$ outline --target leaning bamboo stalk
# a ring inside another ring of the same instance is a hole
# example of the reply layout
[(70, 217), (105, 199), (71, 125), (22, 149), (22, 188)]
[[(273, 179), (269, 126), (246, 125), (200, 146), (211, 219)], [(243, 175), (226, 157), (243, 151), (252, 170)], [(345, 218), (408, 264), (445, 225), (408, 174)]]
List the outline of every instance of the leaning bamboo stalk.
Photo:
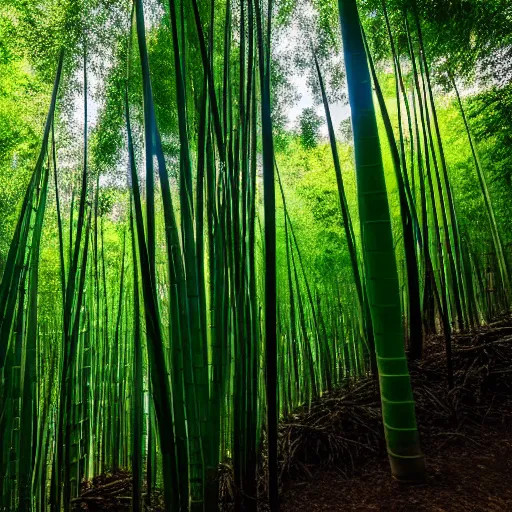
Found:
[(411, 359), (418, 359), (422, 356), (423, 340), (421, 313), (420, 287), (416, 249), (417, 241), (414, 233), (419, 233), (418, 223), (407, 178), (407, 168), (402, 168), (405, 163), (405, 158), (401, 158), (396, 143), (391, 122), (387, 108), (364, 32), (362, 31), (367, 56), (372, 77), (392, 156), (399, 195), (400, 213), (405, 252), (408, 294), (409, 324), (410, 338), (409, 343)]
[(425, 473), (424, 462), (420, 449), (414, 409), (414, 403), (404, 351), (397, 271), (393, 243), (386, 186), (367, 62), (361, 57), (365, 54), (358, 12), (355, 0), (339, 0), (339, 9), (350, 103), (352, 115), (360, 217), (364, 258), (367, 277), (367, 286), (372, 317), (377, 335), (375, 339), (381, 389), (383, 419), (390, 462), (393, 474), (398, 478), (408, 480), (423, 480)]
[(16, 270), (15, 261), (20, 250), (24, 252), (24, 238), (22, 234), (32, 200), (34, 189), (40, 178), (41, 173), (44, 161), (46, 157), (51, 126), (52, 126), (62, 72), (64, 56), (64, 51), (62, 50), (59, 57), (49, 110), (46, 120), (40, 152), (24, 198), (19, 218), (9, 250), (0, 286), (0, 369), (3, 367), (7, 350), (8, 334), (11, 326), (12, 318), (7, 307), (8, 299), (12, 290), (16, 285)]
[(151, 378), (154, 401), (160, 435), (160, 443), (163, 461), (164, 495), (166, 506), (169, 510), (178, 510), (180, 497), (178, 472), (176, 464), (176, 450), (173, 430), (168, 431), (168, 426), (174, 424), (170, 388), (163, 348), (163, 340), (155, 284), (152, 279), (151, 265), (146, 245), (142, 212), (142, 208), (136, 169), (129, 114), (127, 92), (125, 102), (131, 184), (136, 216), (138, 251), (141, 269), (148, 341), (148, 348), (151, 371)]
[(504, 253), (503, 246), (496, 220), (493, 206), (488, 189), (486, 179), (480, 161), (477, 149), (475, 145), (468, 121), (456, 83), (452, 74), (450, 72), (450, 79), (456, 95), (459, 108), (464, 123), (474, 162), (482, 197), (484, 202), (495, 249), (497, 256), (500, 272), (506, 296), (509, 294), (510, 284), (509, 274)]
[(40, 191), (33, 233), (31, 243), (28, 308), (27, 327), (25, 342), (23, 353), (24, 358), (21, 376), (22, 403), (21, 412), (20, 438), (24, 440), (20, 445), (19, 466), (19, 504), (20, 510), (30, 510), (32, 505), (31, 492), (31, 485), (33, 466), (32, 454), (35, 447), (35, 432), (33, 428), (35, 421), (33, 415), (36, 410), (35, 404), (36, 398), (35, 394), (36, 378), (36, 342), (38, 327), (38, 298), (39, 276), (39, 261), (41, 240), (47, 196), (49, 170), (45, 170)]
[(365, 280), (364, 269), (360, 269), (359, 259), (357, 253), (354, 231), (352, 222), (345, 193), (335, 134), (324, 84), (321, 72), (316, 55), (314, 55), (315, 65), (321, 90), (322, 98), (328, 129), (330, 144), (332, 153), (343, 223), (347, 245), (349, 252), (359, 306), (359, 313), (361, 321), (366, 329), (366, 337), (368, 341), (370, 361), (373, 373), (376, 373), (376, 367), (373, 325), (370, 312), (367, 293), (364, 284)]

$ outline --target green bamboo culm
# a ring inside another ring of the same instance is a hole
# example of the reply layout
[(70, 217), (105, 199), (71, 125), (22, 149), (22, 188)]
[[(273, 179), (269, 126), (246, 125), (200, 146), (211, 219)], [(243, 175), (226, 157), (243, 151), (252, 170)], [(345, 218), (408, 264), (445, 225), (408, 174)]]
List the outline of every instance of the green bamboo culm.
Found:
[(493, 204), (488, 189), (487, 183), (480, 159), (470, 128), (469, 124), (457, 86), (453, 75), (449, 72), (449, 77), (457, 98), (457, 103), (463, 120), (475, 167), (482, 197), (484, 202), (497, 260), (500, 273), (507, 302), (509, 302), (510, 277), (500, 233), (496, 221)]
[(160, 437), (160, 447), (162, 454), (162, 461), (164, 484), (164, 498), (167, 509), (171, 511), (179, 510), (179, 483), (175, 442), (173, 429), (168, 429), (169, 425), (174, 425), (169, 382), (163, 349), (163, 339), (155, 285), (151, 277), (150, 259), (146, 245), (140, 193), (131, 130), (128, 101), (128, 94), (126, 93), (125, 100), (126, 128), (128, 143), (132, 197), (134, 203), (138, 246), (144, 303), (148, 344), (148, 358), (151, 370), (151, 380), (155, 409)]
[(364, 278), (360, 269), (353, 226), (345, 193), (341, 168), (334, 129), (323, 79), (316, 55), (314, 55), (315, 65), (318, 77), (326, 119), (336, 178), (345, 234), (347, 242), (347, 246), (350, 256), (362, 322), (365, 327), (368, 344), (371, 368), (374, 375), (376, 371), (375, 351), (373, 327), (369, 309), (367, 292), (364, 288)]
[(425, 467), (416, 424), (415, 409), (404, 347), (398, 277), (393, 242), (387, 193), (370, 78), (357, 7), (355, 0), (339, 0), (338, 2), (353, 132), (357, 180), (357, 189), (367, 290), (374, 329), (375, 345), (381, 393), (382, 412), (387, 448), (393, 476), (398, 480), (411, 481), (421, 481), (425, 479)]
[(279, 409), (277, 395), (277, 364), (278, 356), (276, 326), (277, 321), (276, 282), (276, 232), (275, 209), (274, 156), (274, 149), (272, 133), (270, 77), (270, 51), (272, 0), (268, 4), (266, 34), (263, 25), (263, 9), (260, 2), (256, 0), (255, 4), (261, 99), (262, 148), (263, 150), (264, 214), (265, 258), (265, 329), (267, 424), (268, 461), (268, 495), (270, 510), (274, 512), (279, 510), (277, 454), (277, 433), (278, 413)]
[(132, 248), (133, 274), (133, 289), (134, 301), (133, 320), (134, 324), (133, 329), (133, 393), (132, 422), (132, 450), (131, 459), (133, 476), (132, 499), (132, 512), (138, 512), (142, 510), (142, 504), (141, 500), (143, 475), (143, 450), (142, 446), (143, 424), (143, 383), (142, 350), (140, 311), (139, 275), (137, 262), (136, 232), (133, 216), (133, 202), (130, 195), (130, 225)]

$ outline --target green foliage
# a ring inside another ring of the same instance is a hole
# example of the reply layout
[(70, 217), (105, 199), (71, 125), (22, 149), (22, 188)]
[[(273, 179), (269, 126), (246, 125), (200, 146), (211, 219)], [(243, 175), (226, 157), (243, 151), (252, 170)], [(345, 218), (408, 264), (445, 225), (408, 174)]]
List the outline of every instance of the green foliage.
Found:
[(317, 146), (320, 135), (320, 128), (322, 124), (322, 119), (313, 108), (307, 106), (302, 112), (298, 119), (300, 132), (301, 142), (304, 149), (312, 149)]
[(40, 128), (43, 122), (45, 107), (43, 103), (48, 96), (49, 87), (41, 82), (39, 78), (32, 73), (27, 60), (21, 59), (0, 63), (0, 218), (0, 267), (2, 267), (6, 256), (7, 245), (12, 235), (12, 227), (17, 217), (17, 212), (13, 205), (17, 205), (22, 198), (28, 182), (31, 169), (34, 164), (34, 153), (40, 142)]
[(483, 147), (487, 156), (486, 162), (491, 182), (497, 182), (497, 190), (503, 186), (511, 190), (512, 182), (512, 126), (510, 122), (510, 117), (512, 113), (512, 83), (502, 87), (493, 87), (483, 91), (470, 99), (468, 112), (472, 129), (477, 140)]

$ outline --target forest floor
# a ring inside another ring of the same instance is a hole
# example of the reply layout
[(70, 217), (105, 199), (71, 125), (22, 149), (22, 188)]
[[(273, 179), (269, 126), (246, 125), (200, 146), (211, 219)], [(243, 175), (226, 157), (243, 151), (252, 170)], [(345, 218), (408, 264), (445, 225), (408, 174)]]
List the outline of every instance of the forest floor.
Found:
[(445, 360), (442, 337), (429, 339), (428, 352), (421, 362), (411, 365), (411, 375), (417, 407), (418, 424), (428, 472), (427, 481), (420, 485), (407, 485), (391, 479), (380, 423), (380, 406), (377, 386), (370, 380), (357, 383), (354, 387), (321, 399), (309, 409), (290, 418), (281, 426), (281, 445), (283, 476), (282, 508), (283, 512), (354, 511), (427, 512), (512, 511), (512, 319), (504, 317), (485, 328), (457, 335), (453, 337), (455, 382), (454, 388), (449, 391), (446, 382)]
[[(398, 483), (391, 478), (383, 434), (378, 385), (374, 378), (359, 379), (295, 412), (281, 422), (279, 434), (279, 462), (281, 474), (282, 512), (346, 511), (435, 512), (512, 512), (512, 331), (512, 316), (505, 316), (485, 327), (453, 336), (454, 387), (448, 390), (446, 374), (446, 360), (443, 336), (433, 336), (426, 341), (424, 358), (410, 366), (419, 429), (428, 475), (425, 484), (415, 486)], [(81, 496), (73, 501), (74, 510), (130, 510), (131, 474), (125, 470), (114, 474), (100, 475), (82, 485)], [(222, 511), (235, 510), (232, 495), (236, 492), (228, 460), (220, 474), (221, 500), (218, 507)], [(157, 494), (147, 511), (164, 511), (161, 495)], [(258, 488), (262, 497), (266, 495), (263, 474)], [(262, 499), (258, 507), (262, 512), (267, 507)]]
[(427, 463), (428, 478), (425, 484), (412, 486), (396, 482), (390, 476), (389, 464), (385, 456), (370, 460), (358, 470), (357, 474), (348, 478), (339, 472), (332, 470), (322, 470), (314, 473), (308, 481), (291, 483), (283, 501), (282, 510), (286, 512), (347, 511), (362, 512), (371, 511), (407, 512), (420, 511), (451, 512), (486, 511), (493, 512), (512, 511), (512, 486), (510, 478), (512, 470), (512, 434), (509, 429), (485, 428), (477, 435), (468, 438), (462, 434), (457, 436), (447, 433), (443, 442), (424, 444), (424, 453)]

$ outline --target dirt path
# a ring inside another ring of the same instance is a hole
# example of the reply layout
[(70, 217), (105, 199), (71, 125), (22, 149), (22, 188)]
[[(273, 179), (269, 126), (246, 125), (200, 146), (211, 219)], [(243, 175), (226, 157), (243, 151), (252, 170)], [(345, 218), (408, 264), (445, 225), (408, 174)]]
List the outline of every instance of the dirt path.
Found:
[(512, 511), (512, 423), (507, 427), (485, 430), (477, 437), (470, 437), (446, 435), (440, 436), (439, 443), (425, 449), (428, 468), (428, 479), (426, 485), (412, 486), (397, 483), (391, 479), (387, 460), (381, 458), (371, 461), (362, 468), (359, 475), (347, 479), (338, 472), (318, 472), (307, 482), (293, 482), (286, 493), (282, 508), (284, 512), (349, 511), (375, 511), (410, 512), (416, 511), (449, 512), (487, 511), (492, 512)]

